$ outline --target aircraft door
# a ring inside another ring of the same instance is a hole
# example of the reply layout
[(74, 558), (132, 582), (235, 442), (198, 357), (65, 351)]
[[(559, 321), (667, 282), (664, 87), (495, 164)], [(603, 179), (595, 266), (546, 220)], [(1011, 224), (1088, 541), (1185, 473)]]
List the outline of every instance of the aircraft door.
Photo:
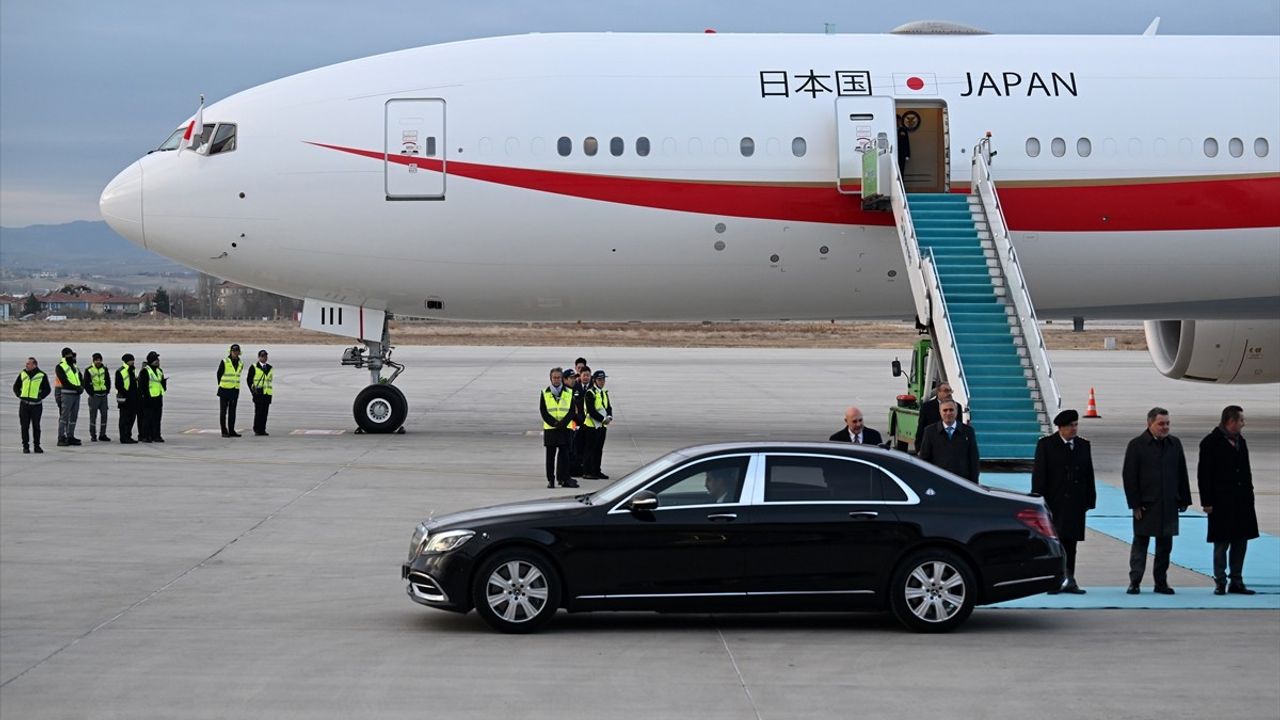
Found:
[(420, 99), (392, 99), (385, 103), (385, 125), (384, 152), (385, 194), (387, 200), (443, 200), (445, 196), (446, 170), (445, 153), (445, 100), (437, 98)]
[(896, 121), (894, 99), (889, 97), (867, 96), (841, 97), (836, 99), (837, 161), (837, 190), (846, 194), (858, 194), (861, 188), (863, 171), (863, 150), (873, 150), (877, 137), (883, 132), (890, 145), (894, 144), (896, 136)]

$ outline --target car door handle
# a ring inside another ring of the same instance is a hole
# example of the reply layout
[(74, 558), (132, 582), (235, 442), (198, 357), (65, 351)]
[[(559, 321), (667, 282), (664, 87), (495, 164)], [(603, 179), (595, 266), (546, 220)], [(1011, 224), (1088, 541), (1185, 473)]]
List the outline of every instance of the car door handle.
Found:
[(878, 518), (878, 512), (872, 511), (853, 511), (848, 514), (851, 520), (866, 520)]
[(707, 517), (708, 520), (717, 521), (731, 521), (737, 519), (737, 514), (733, 513), (717, 513), (715, 514), (709, 514)]

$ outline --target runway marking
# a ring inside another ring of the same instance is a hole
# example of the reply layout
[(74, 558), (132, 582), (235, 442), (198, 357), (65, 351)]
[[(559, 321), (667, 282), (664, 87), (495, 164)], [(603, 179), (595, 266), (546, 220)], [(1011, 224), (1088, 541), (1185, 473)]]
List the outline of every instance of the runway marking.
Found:
[(290, 435), (311, 436), (334, 436), (343, 434), (347, 431), (339, 429), (338, 430), (328, 429), (295, 429), (289, 433)]
[(221, 435), (221, 429), (195, 428), (189, 428), (181, 433), (185, 435), (190, 435), (194, 434), (203, 435), (210, 434)]

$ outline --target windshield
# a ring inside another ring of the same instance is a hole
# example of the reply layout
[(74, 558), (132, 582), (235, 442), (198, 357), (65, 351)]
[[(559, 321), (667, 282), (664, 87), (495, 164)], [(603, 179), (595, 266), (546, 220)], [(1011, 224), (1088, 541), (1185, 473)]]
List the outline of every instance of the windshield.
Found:
[(592, 504), (605, 504), (618, 500), (631, 490), (637, 480), (642, 477), (652, 477), (684, 460), (689, 457), (677, 451), (660, 457), (628, 473), (623, 477), (589, 496)]
[(156, 149), (159, 151), (163, 151), (174, 150), (178, 148), (186, 128), (185, 126), (177, 129)]

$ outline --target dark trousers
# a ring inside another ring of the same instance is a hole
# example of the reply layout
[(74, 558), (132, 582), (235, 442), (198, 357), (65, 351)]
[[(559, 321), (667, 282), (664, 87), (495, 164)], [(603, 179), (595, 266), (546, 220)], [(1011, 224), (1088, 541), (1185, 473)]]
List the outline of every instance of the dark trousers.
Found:
[(573, 482), (570, 476), (568, 444), (545, 447), (546, 461), (546, 475), (548, 484), (558, 483), (563, 486)]
[[(137, 417), (137, 407), (135, 402), (131, 401), (127, 401), (121, 402), (117, 400), (119, 440), (128, 440), (132, 438), (133, 425)], [(139, 428), (139, 435), (141, 435), (141, 428)]]
[(163, 397), (156, 397), (152, 398), (145, 398), (142, 402), (139, 420), (139, 439), (154, 440), (161, 437), (161, 425), (163, 409)]
[(569, 432), (570, 439), (567, 448), (567, 461), (569, 465), (568, 473), (572, 476), (580, 476), (583, 471), (583, 458), (581, 452), (581, 437), (584, 433), (584, 428), (580, 427)]
[(110, 395), (88, 395), (88, 402), (90, 414), (89, 428), (91, 437), (95, 438), (99, 435), (106, 436), (108, 406)]
[(602, 473), (601, 467), (603, 447), (607, 436), (607, 428), (599, 427), (594, 429), (585, 429), (588, 436), (584, 443), (584, 474), (593, 475)]
[(58, 438), (73, 438), (78, 420), (80, 397), (79, 393), (64, 391), (61, 398), (58, 428)]
[(254, 412), (253, 431), (257, 434), (265, 434), (269, 410), (271, 402), (271, 397), (258, 395), (253, 397), (254, 407)]
[[(1157, 586), (1167, 585), (1167, 574), (1170, 563), (1170, 556), (1173, 543), (1173, 536), (1155, 536), (1155, 556), (1152, 567), (1153, 578)], [(1135, 535), (1132, 543), (1130, 557), (1130, 585), (1139, 585), (1144, 575), (1149, 543), (1151, 536), (1141, 535)]]
[(42, 404), (22, 402), (19, 406), (19, 416), (23, 449), (28, 449), (30, 440), (34, 440), (35, 447), (40, 448), (41, 431), (40, 424), (43, 409)]
[(1243, 584), (1243, 566), (1247, 548), (1247, 540), (1220, 541), (1214, 542), (1213, 559), (1214, 582), (1221, 584), (1226, 582), (1228, 577), (1227, 571), (1229, 561), (1229, 578), (1233, 584)]
[(1066, 576), (1069, 581), (1074, 580), (1077, 554), (1077, 540), (1061, 540), (1066, 560)]
[(236, 409), (238, 404), (239, 390), (221, 390), (218, 392), (219, 402), (219, 418), (221, 430), (223, 434), (234, 433), (236, 430), (235, 426), (236, 420)]

